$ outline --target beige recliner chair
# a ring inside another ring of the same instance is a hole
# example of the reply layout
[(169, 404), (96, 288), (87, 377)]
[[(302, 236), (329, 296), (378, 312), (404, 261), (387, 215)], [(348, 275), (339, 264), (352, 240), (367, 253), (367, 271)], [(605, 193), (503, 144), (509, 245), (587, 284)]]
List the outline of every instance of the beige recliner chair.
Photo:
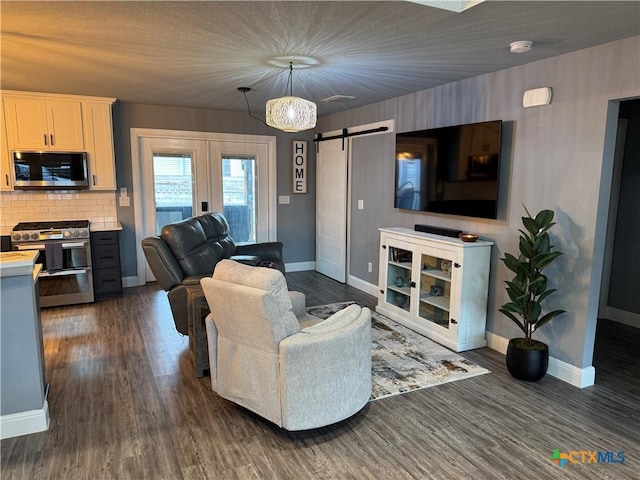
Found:
[(353, 304), (323, 321), (303, 314), (298, 318), (294, 314), (284, 275), (275, 269), (248, 266), (229, 260), (222, 260), (218, 264), (212, 277), (204, 277), (201, 282), (211, 312), (206, 319), (212, 387), (219, 395), (244, 407), (288, 430), (303, 430), (329, 425), (352, 416), (366, 405), (371, 395), (371, 311)]

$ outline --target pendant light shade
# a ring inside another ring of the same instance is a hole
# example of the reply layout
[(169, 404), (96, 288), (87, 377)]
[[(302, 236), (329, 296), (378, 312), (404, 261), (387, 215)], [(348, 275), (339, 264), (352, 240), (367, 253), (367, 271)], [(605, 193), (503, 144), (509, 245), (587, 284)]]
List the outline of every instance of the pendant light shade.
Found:
[(317, 108), (315, 103), (308, 100), (293, 96), (287, 96), (268, 100), (266, 104), (266, 123), (270, 126), (288, 132), (296, 132), (310, 129), (316, 127), (317, 112)]
[(288, 132), (296, 132), (310, 129), (316, 127), (317, 111), (317, 107), (315, 103), (292, 95), (292, 83), (293, 63), (289, 61), (289, 74), (287, 82), (288, 95), (286, 96), (268, 100), (266, 104), (266, 123), (270, 126)]

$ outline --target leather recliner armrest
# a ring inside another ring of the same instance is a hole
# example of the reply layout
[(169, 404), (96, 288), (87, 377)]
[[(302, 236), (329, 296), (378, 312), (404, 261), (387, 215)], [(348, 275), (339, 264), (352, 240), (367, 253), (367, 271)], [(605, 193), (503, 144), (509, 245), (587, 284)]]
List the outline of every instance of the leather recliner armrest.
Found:
[(235, 254), (240, 255), (254, 255), (260, 257), (261, 260), (272, 260), (270, 261), (282, 260), (282, 254), (283, 246), (282, 242), (265, 242), (261, 243), (242, 245), (237, 245)]
[(183, 272), (173, 254), (166, 243), (160, 237), (149, 237), (142, 240), (141, 243), (146, 259), (159, 285), (167, 292), (177, 285), (181, 284), (184, 278)]

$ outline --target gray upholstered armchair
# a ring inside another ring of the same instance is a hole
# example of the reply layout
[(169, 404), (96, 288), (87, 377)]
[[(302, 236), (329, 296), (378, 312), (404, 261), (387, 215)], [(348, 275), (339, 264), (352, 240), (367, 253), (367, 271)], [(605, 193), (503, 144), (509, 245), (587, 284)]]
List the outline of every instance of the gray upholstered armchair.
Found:
[(219, 395), (244, 407), (288, 430), (304, 430), (328, 425), (350, 417), (366, 405), (371, 395), (371, 312), (367, 308), (351, 305), (325, 320), (303, 317), (297, 318), (293, 310), (285, 278), (278, 270), (256, 267), (249, 267), (230, 260), (222, 260), (218, 264), (212, 277), (200, 279), (211, 312), (206, 321), (212, 389)]

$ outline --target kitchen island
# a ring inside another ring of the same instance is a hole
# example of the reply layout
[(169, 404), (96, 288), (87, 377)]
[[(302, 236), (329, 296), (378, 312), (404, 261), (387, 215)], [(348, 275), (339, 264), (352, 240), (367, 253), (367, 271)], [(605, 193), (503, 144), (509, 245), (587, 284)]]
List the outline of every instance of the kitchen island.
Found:
[(2, 439), (43, 431), (49, 429), (49, 419), (42, 330), (38, 290), (38, 278), (42, 265), (36, 263), (39, 251), (12, 251), (0, 253), (0, 395), (0, 435)]

